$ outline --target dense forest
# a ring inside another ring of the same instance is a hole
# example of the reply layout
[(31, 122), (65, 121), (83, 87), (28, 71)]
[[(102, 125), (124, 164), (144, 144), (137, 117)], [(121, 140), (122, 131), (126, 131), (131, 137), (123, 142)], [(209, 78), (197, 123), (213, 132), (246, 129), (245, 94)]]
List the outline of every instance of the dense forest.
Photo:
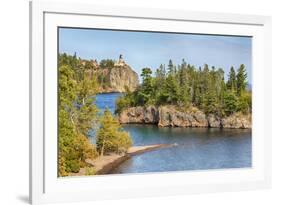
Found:
[[(132, 142), (128, 133), (123, 131), (118, 121), (107, 108), (102, 115), (100, 113), (94, 102), (98, 87), (98, 81), (96, 75), (89, 78), (87, 64), (86, 64), (75, 56), (63, 54), (59, 55), (59, 64), (58, 68), (59, 78), (59, 104), (58, 108), (59, 124), (58, 130), (59, 138), (59, 152), (58, 154), (59, 168), (58, 172), (60, 176), (66, 176), (70, 174), (79, 172), (80, 168), (87, 167), (86, 159), (93, 159), (101, 155), (111, 152), (119, 153), (124, 152), (131, 146)], [(97, 138), (96, 145), (91, 144), (88, 139), (87, 136), (93, 127), (96, 127)], [(92, 171), (88, 174), (94, 174), (94, 169), (87, 169)]]
[(228, 116), (236, 112), (241, 112), (246, 114), (251, 112), (251, 91), (247, 89), (247, 73), (244, 65), (243, 64), (236, 70), (232, 66), (229, 72), (227, 82), (224, 78), (224, 70), (221, 68), (210, 67), (206, 63), (203, 68), (199, 67), (198, 69), (188, 63), (183, 59), (181, 65), (174, 65), (171, 59), (169, 61), (168, 66), (161, 64), (153, 75), (151, 68), (143, 68), (141, 73), (142, 83), (135, 92), (128, 92), (117, 100), (117, 114), (127, 107), (138, 106), (143, 106), (154, 105), (158, 106), (163, 105), (174, 105), (180, 110), (187, 111), (195, 107), (203, 111), (207, 114), (211, 113), (221, 117), (224, 116)]

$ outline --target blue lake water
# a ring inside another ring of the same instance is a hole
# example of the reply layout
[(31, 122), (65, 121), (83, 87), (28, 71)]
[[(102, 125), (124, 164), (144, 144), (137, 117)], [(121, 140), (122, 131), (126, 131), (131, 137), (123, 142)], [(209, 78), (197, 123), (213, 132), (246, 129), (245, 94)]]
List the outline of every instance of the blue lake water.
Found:
[[(252, 145), (251, 130), (245, 129), (230, 129), (208, 128), (172, 128), (168, 127), (164, 128), (160, 128), (154, 125), (131, 125), (123, 125), (124, 129), (129, 132), (133, 140), (133, 145), (145, 145), (161, 143), (170, 144), (176, 144), (179, 146), (161, 149), (135, 156), (128, 160), (111, 172), (114, 173), (139, 173), (150, 172), (173, 171), (196, 170), (231, 168), (240, 168), (251, 167), (252, 163)], [(107, 106), (114, 114), (115, 108), (115, 100), (122, 94), (116, 93), (111, 93), (107, 94), (99, 94), (96, 98), (96, 103), (100, 110), (104, 110)], [(94, 137), (90, 140), (94, 143)]]
[(115, 103), (116, 99), (122, 95), (121, 93), (103, 93), (105, 94), (100, 94), (96, 95), (96, 104), (97, 106), (100, 110), (102, 113), (106, 108), (106, 107), (110, 109), (110, 110), (113, 114), (115, 111), (116, 105)]

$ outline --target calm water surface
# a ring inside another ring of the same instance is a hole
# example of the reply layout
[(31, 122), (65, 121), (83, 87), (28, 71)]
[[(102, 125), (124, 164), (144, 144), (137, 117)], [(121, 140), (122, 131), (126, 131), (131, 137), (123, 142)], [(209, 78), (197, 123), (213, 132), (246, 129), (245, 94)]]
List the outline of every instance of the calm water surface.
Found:
[[(115, 169), (112, 173), (138, 173), (149, 172), (172, 171), (194, 170), (228, 168), (240, 168), (251, 167), (252, 155), (252, 149), (251, 130), (241, 129), (229, 129), (207, 128), (159, 128), (153, 125), (134, 125), (123, 125), (124, 129), (129, 132), (133, 140), (133, 145), (145, 145), (161, 143), (172, 144), (177, 144), (177, 146), (168, 148), (161, 149), (135, 156), (125, 162)], [(113, 113), (115, 109), (115, 99), (121, 95), (118, 93), (112, 93), (108, 94), (101, 94), (96, 96), (96, 105), (103, 111), (107, 106)], [(91, 140), (94, 143), (94, 135)]]

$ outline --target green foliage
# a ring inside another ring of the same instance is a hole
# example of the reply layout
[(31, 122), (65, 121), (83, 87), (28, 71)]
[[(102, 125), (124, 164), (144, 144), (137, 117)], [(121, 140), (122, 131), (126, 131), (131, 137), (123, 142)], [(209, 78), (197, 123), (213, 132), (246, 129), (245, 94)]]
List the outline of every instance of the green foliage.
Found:
[(96, 171), (94, 167), (85, 167), (85, 175), (89, 176), (90, 175), (95, 175), (96, 173)]
[(251, 93), (247, 91), (245, 91), (240, 94), (238, 103), (237, 110), (240, 111), (245, 114), (250, 113), (251, 111), (252, 102)]
[(242, 92), (244, 92), (246, 89), (247, 83), (246, 78), (247, 80), (247, 75), (246, 70), (244, 64), (241, 64), (238, 70), (237, 77), (236, 75), (237, 79), (237, 94), (240, 96)]
[(95, 104), (94, 103), (94, 97), (96, 94), (98, 86), (95, 78), (90, 79), (88, 78), (84, 75), (84, 77), (80, 82), (78, 86), (77, 97), (76, 101), (77, 105), (76, 104), (77, 114), (76, 124), (79, 132), (86, 136), (87, 135), (89, 130), (93, 127), (94, 122), (97, 120), (97, 116), (98, 110)]
[(219, 110), (218, 109), (218, 103), (217, 99), (218, 100), (216, 95), (214, 91), (212, 90), (209, 91), (208, 90), (204, 99), (203, 106), (204, 110), (207, 114), (211, 113), (218, 114)]
[(136, 97), (135, 98), (134, 93), (130, 92), (128, 88), (126, 88), (125, 96), (119, 96), (121, 97), (117, 98), (116, 103), (116, 108), (115, 113), (119, 113), (126, 108), (127, 108), (131, 106), (135, 105), (135, 101)]
[(226, 93), (225, 92), (224, 99), (224, 108), (223, 108), (225, 113), (228, 115), (232, 114), (236, 112), (238, 108), (238, 99), (236, 95), (233, 91), (231, 91)]
[(101, 87), (106, 88), (110, 86), (110, 81), (109, 77), (105, 76), (103, 73), (99, 73), (97, 77), (98, 81), (98, 83)]
[[(118, 120), (113, 117), (109, 110), (105, 111), (103, 116), (99, 119), (98, 114), (98, 110), (94, 102), (99, 86), (107, 86), (108, 80), (103, 75), (93, 71), (96, 67), (93, 61), (82, 60), (77, 58), (76, 54), (72, 56), (64, 54), (59, 54), (59, 112), (59, 147), (58, 166), (59, 176), (66, 176), (70, 173), (75, 173), (79, 172), (81, 168), (85, 167), (86, 175), (91, 175), (97, 173), (93, 167), (87, 167), (86, 159), (94, 159), (100, 154), (111, 152), (123, 153), (131, 146), (132, 142), (128, 133), (122, 130)], [(135, 104), (135, 93), (131, 93), (127, 87), (126, 98), (120, 98), (117, 103), (122, 109), (130, 104)], [(97, 151), (96, 146), (90, 143), (87, 137), (90, 130), (100, 126), (97, 132)], [(108, 59), (100, 61), (100, 68), (112, 68), (114, 65), (114, 61)], [(147, 83), (144, 92), (148, 92), (150, 83), (152, 89), (152, 82), (149, 81), (149, 76), (146, 76), (144, 81)]]
[(93, 103), (93, 100), (91, 96), (95, 94), (96, 87), (96, 83), (86, 77), (84, 71), (80, 66), (79, 61), (76, 56), (68, 56), (65, 54), (59, 55), (59, 108), (58, 112), (59, 118), (59, 124), (58, 128), (59, 138), (59, 176), (66, 176), (71, 172), (79, 172), (80, 168), (85, 166), (85, 160), (88, 158), (95, 158), (97, 154), (96, 148), (89, 141), (86, 136), (91, 128), (93, 123), (96, 118), (97, 109)]
[(212, 113), (219, 116), (229, 115), (235, 112), (240, 111), (247, 113), (251, 111), (251, 94), (246, 89), (247, 82), (246, 79), (247, 78), (245, 66), (241, 65), (236, 76), (235, 67), (231, 67), (228, 77), (227, 82), (225, 82), (223, 69), (212, 66), (210, 69), (206, 63), (203, 68), (197, 69), (193, 66), (189, 64), (183, 59), (181, 65), (175, 66), (171, 60), (169, 60), (167, 72), (166, 74), (165, 65), (161, 64), (155, 73), (155, 78), (153, 76), (150, 68), (144, 68), (141, 75), (143, 82), (137, 90), (131, 93), (127, 93), (117, 100), (117, 112), (119, 113), (124, 109), (131, 106), (156, 105), (174, 105), (180, 108), (188, 109), (190, 107), (196, 107), (202, 110), (206, 113)]
[(121, 153), (126, 152), (128, 148), (132, 145), (132, 142), (130, 137), (128, 133), (122, 130), (118, 120), (112, 115), (108, 108), (104, 111), (104, 114), (101, 120), (101, 124), (97, 134), (97, 149), (101, 156), (102, 155), (103, 155), (110, 152)]
[(180, 89), (179, 84), (175, 76), (171, 75), (169, 75), (166, 79), (164, 90), (162, 95), (166, 96), (166, 103), (171, 104), (175, 104), (179, 101), (180, 97)]
[(61, 108), (63, 108), (70, 109), (72, 106), (74, 99), (75, 101), (76, 95), (76, 89), (77, 83), (74, 78), (74, 72), (69, 65), (63, 65), (59, 67), (59, 104)]
[(102, 68), (109, 68), (109, 69), (114, 67), (115, 62), (113, 61), (115, 60), (109, 59), (103, 59), (105, 60), (101, 60), (99, 65), (101, 69)]
[(67, 160), (66, 163), (66, 172), (71, 173), (69, 172), (78, 173), (80, 169), (80, 167), (79, 160)]
[(174, 72), (174, 66), (172, 61), (170, 58), (168, 65), (168, 74), (173, 74)]
[(150, 68), (143, 68), (142, 71), (141, 75), (142, 77), (142, 81), (143, 81), (141, 89), (139, 91), (138, 96), (139, 94), (139, 99), (141, 99), (141, 102), (140, 102), (142, 105), (147, 104), (150, 100), (154, 93), (153, 92), (153, 87), (154, 89), (153, 83), (152, 72)]
[(234, 67), (231, 67), (229, 75), (229, 78), (227, 82), (227, 88), (231, 90), (236, 91), (237, 89), (236, 73), (234, 69)]

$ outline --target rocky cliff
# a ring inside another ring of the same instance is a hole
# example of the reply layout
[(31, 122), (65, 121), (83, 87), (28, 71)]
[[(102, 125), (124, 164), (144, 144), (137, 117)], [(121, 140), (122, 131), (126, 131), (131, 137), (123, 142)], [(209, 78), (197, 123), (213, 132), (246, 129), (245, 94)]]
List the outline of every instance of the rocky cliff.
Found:
[(109, 75), (110, 82), (110, 86), (114, 89), (119, 92), (125, 92), (125, 87), (128, 87), (130, 91), (134, 91), (137, 87), (139, 83), (138, 77), (137, 73), (130, 68), (130, 66), (126, 65), (125, 66), (117, 67), (112, 68)]
[(162, 106), (158, 107), (154, 106), (143, 107), (137, 106), (139, 107), (132, 107), (124, 110), (118, 115), (120, 123), (137, 123), (152, 124), (156, 124), (161, 127), (165, 127), (169, 126), (174, 127), (212, 127), (237, 128), (251, 128), (251, 115), (244, 115), (240, 113), (236, 113), (230, 116), (221, 118), (212, 114), (206, 115), (201, 111), (197, 109), (194, 109), (190, 111), (182, 112), (184, 111), (179, 111), (173, 106)]
[(124, 66), (117, 66), (119, 67), (114, 66), (113, 68), (107, 69), (107, 68), (100, 70), (96, 71), (98, 72), (98, 76), (102, 76), (103, 80), (107, 83), (100, 82), (101, 86), (100, 85), (99, 91), (100, 93), (119, 92), (126, 92), (125, 88), (127, 87), (130, 91), (134, 91), (137, 87), (139, 84), (138, 76), (136, 72), (132, 70), (130, 66), (126, 65)]
[(127, 87), (130, 91), (134, 91), (137, 87), (139, 85), (139, 81), (137, 73), (127, 64), (126, 65), (125, 61), (121, 58), (116, 62), (113, 67), (107, 68), (98, 69), (97, 72), (100, 85), (99, 93), (118, 92), (125, 92)]

